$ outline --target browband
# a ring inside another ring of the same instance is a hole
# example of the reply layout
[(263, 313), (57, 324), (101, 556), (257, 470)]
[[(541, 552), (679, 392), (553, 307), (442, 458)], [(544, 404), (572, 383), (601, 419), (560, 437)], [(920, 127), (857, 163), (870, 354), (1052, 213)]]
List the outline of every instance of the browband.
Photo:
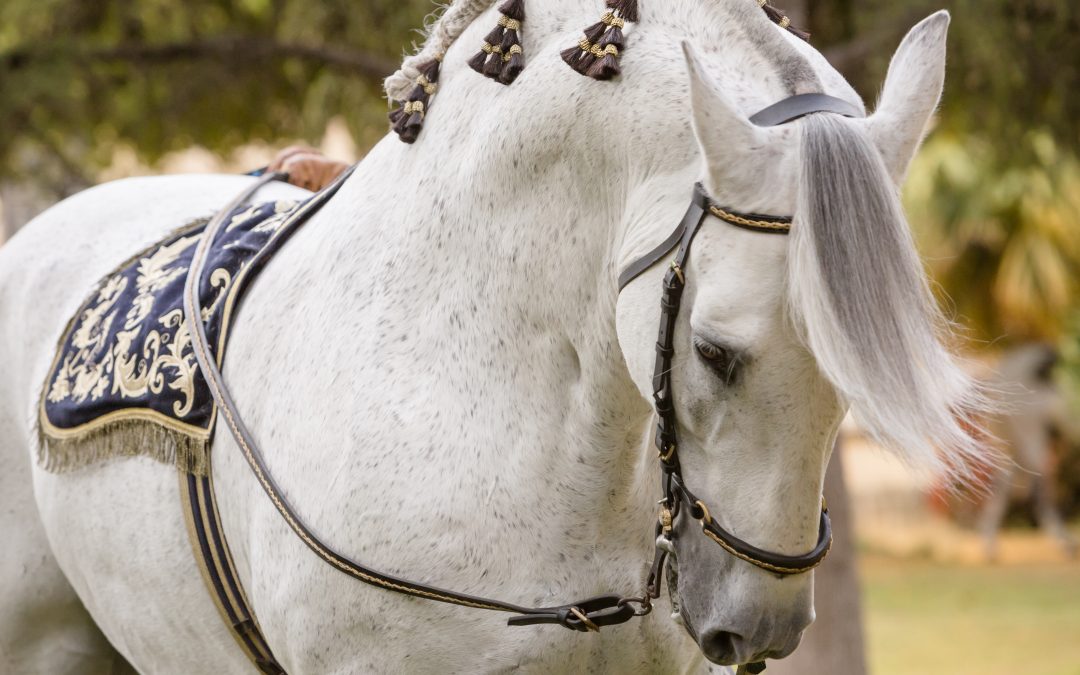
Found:
[(707, 215), (712, 215), (734, 226), (749, 230), (771, 234), (786, 234), (790, 231), (791, 219), (757, 214), (738, 214), (716, 206), (707, 195), (702, 184), (696, 183), (690, 206), (679, 225), (665, 241), (630, 265), (619, 277), (619, 291), (676, 248), (688, 230), (696, 230)]
[[(680, 224), (665, 241), (633, 263), (619, 275), (619, 291), (658, 262), (678, 245), (687, 229), (698, 227), (705, 216), (711, 214), (734, 226), (755, 231), (774, 234), (789, 234), (792, 220), (787, 218), (754, 214), (742, 214), (722, 208), (714, 204), (706, 193), (700, 182), (695, 187), (691, 205)], [(845, 100), (821, 93), (811, 93), (792, 96), (770, 106), (750, 117), (750, 121), (757, 126), (766, 127), (780, 126), (816, 113), (831, 113), (853, 118), (864, 117), (863, 109)]]

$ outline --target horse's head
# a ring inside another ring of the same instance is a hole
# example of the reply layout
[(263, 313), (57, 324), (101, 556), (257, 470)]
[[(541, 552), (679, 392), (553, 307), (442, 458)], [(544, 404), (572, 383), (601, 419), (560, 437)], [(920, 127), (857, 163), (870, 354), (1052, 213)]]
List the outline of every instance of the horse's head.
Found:
[[(704, 166), (702, 181), (713, 202), (737, 212), (795, 216), (790, 236), (753, 232), (708, 217), (694, 241), (685, 272), (686, 286), (675, 331), (671, 376), (682, 476), (721, 527), (763, 550), (791, 556), (811, 551), (818, 539), (823, 477), (838, 426), (849, 406), (871, 435), (913, 458), (964, 457), (974, 446), (958, 421), (972, 405), (969, 381), (942, 345), (944, 323), (934, 303), (899, 204), (896, 186), (921, 140), (942, 88), (948, 15), (942, 11), (912, 30), (894, 57), (877, 111), (866, 119), (817, 114), (773, 128), (755, 126), (715, 80), (708, 57), (685, 45), (694, 128)], [(728, 664), (789, 655), (814, 617), (812, 573), (780, 576), (737, 557), (702, 533), (694, 510), (683, 507), (670, 538), (669, 589), (677, 614), (711, 661)], [(632, 375), (642, 394), (652, 397), (662, 264), (626, 286), (618, 303), (618, 337)], [(621, 261), (623, 269), (668, 232), (674, 222), (631, 222)]]

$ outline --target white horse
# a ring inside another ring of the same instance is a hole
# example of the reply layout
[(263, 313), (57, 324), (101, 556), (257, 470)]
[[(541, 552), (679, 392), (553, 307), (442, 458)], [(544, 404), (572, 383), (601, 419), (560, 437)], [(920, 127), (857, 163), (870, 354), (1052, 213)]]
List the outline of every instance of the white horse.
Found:
[[(896, 195), (942, 90), (948, 14), (937, 13), (913, 29), (894, 58), (877, 110), (865, 120), (818, 114), (772, 130), (752, 126), (746, 116), (793, 94), (821, 91), (862, 106), (856, 94), (815, 50), (770, 22), (754, 0), (641, 0), (641, 21), (628, 26), (622, 76), (605, 83), (576, 75), (559, 58), (601, 10), (596, 0), (531, 1), (523, 33), (528, 66), (511, 87), (480, 77), (465, 65), (498, 17), (491, 0), (458, 0), (435, 25), (426, 46), (389, 85), (414, 77), (418, 61), (445, 50), (441, 80), (417, 143), (407, 146), (391, 135), (373, 149), (335, 198), (283, 248), (249, 293), (232, 337), (225, 375), (276, 476), (304, 519), (329, 543), (379, 570), (465, 592), (543, 606), (640, 586), (652, 547), (658, 484), (649, 396), (662, 264), (617, 293), (619, 271), (666, 237), (682, 215), (695, 180), (720, 204), (745, 212), (796, 216), (791, 238), (754, 233), (708, 219), (691, 252), (673, 367), (683, 470), (722, 526), (762, 548), (795, 555), (814, 546), (824, 470), (838, 423), (849, 404), (871, 433), (914, 460), (958, 468), (975, 447), (957, 421), (973, 403), (969, 382), (940, 343), (942, 328)], [(222, 673), (252, 668), (221, 621), (196, 567), (179, 509), (177, 471), (145, 456), (117, 459), (67, 473), (48, 473), (37, 463), (36, 403), (63, 327), (93, 284), (136, 251), (195, 217), (208, 215), (250, 182), (241, 176), (134, 178), (87, 190), (47, 211), (0, 250), (0, 340), (5, 362), (0, 393), (0, 515), (5, 539), (0, 610), (0, 670), (6, 673), (102, 672), (125, 660), (142, 673)], [(673, 547), (679, 609), (673, 622), (666, 595), (651, 616), (592, 635), (551, 626), (507, 628), (503, 615), (414, 599), (366, 586), (330, 568), (293, 535), (260, 488), (227, 433), (217, 434), (212, 453), (215, 489), (240, 578), (275, 655), (290, 673), (416, 672), (694, 672), (790, 654), (814, 616), (812, 573), (781, 579), (724, 553), (681, 517)], [(281, 184), (264, 190), (263, 198), (301, 193)]]

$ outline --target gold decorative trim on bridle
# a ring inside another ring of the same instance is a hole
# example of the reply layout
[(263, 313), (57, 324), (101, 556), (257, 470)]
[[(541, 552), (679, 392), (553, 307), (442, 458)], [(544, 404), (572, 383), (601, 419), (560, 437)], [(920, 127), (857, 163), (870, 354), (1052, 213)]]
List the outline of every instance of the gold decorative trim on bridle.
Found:
[(780, 232), (790, 232), (792, 225), (792, 221), (788, 219), (764, 220), (749, 218), (727, 211), (716, 205), (710, 205), (710, 213), (715, 216), (731, 224), (755, 228), (773, 230)]

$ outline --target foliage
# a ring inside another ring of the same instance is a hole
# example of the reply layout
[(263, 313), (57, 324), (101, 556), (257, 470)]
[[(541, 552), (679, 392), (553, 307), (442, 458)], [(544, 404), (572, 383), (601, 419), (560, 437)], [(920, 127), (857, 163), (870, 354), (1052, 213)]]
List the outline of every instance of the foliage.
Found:
[[(924, 254), (928, 257), (935, 278), (953, 305), (962, 323), (975, 329), (977, 336), (989, 341), (1005, 336), (1010, 340), (1059, 339), (1066, 333), (1068, 316), (1080, 308), (1080, 159), (1059, 146), (1047, 131), (1028, 131), (1021, 147), (1003, 149), (981, 138), (942, 132), (928, 143), (913, 165), (907, 187), (908, 211)], [(1030, 157), (1030, 162), (1014, 162), (1016, 156)]]
[(867, 99), (871, 101), (882, 83), (893, 48), (908, 28), (934, 10), (949, 9), (954, 20), (950, 29), (947, 85), (942, 110), (942, 128), (953, 133), (979, 137), (1003, 151), (1003, 159), (1030, 161), (1032, 147), (1024, 138), (1033, 127), (1046, 131), (1064, 148), (1074, 153), (1080, 143), (1080, 130), (1074, 122), (1080, 117), (1080, 93), (1075, 84), (1080, 81), (1080, 7), (1071, 0), (816, 0), (809, 0), (810, 23), (815, 45), (824, 50)]
[(378, 82), (396, 67), (401, 51), (432, 5), (418, 0), (324, 0), (316, 3), (297, 0), (158, 0), (86, 2), (82, 0), (4, 0), (0, 10), (0, 125), (16, 132), (0, 135), (0, 176), (18, 173), (21, 157), (43, 153), (59, 158), (68, 171), (89, 173), (108, 162), (117, 144), (131, 145), (149, 162), (169, 151), (197, 144), (222, 152), (251, 139), (318, 138), (330, 116), (345, 112), (353, 134), (366, 145), (373, 141), (372, 129), (385, 130), (385, 109)]

